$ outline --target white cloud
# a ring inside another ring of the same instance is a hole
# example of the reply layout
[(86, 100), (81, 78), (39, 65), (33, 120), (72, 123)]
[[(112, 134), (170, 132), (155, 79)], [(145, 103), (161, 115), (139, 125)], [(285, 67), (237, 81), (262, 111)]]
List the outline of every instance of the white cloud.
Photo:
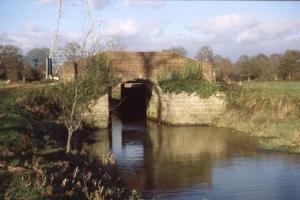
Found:
[(247, 27), (251, 26), (256, 23), (256, 19), (251, 16), (247, 15), (230, 14), (230, 15), (217, 16), (217, 17), (206, 19), (195, 24), (194, 27), (195, 28), (201, 29), (204, 33), (208, 33), (219, 34), (223, 32), (228, 31), (247, 28)]
[[(102, 9), (109, 5), (114, 1), (112, 0), (88, 0), (88, 1), (90, 8), (98, 9)], [(70, 5), (75, 6), (84, 7), (85, 5), (86, 0), (62, 0), (63, 6), (65, 5), (69, 6)], [(45, 6), (53, 5), (57, 3), (57, 0), (34, 0), (37, 2)]]
[(24, 50), (25, 52), (33, 48), (38, 47), (49, 47), (51, 41), (52, 33), (48, 31), (43, 29), (39, 26), (33, 23), (27, 23), (24, 28), (17, 33), (9, 33), (5, 31), (0, 32), (0, 43), (3, 44), (12, 44), (17, 46)]
[(0, 44), (12, 44), (14, 42), (10, 37), (8, 33), (4, 31), (0, 31)]
[(105, 7), (110, 5), (112, 2), (112, 0), (89, 0), (90, 7), (93, 8), (97, 9), (101, 9), (105, 8)]
[(55, 0), (34, 0), (43, 5), (49, 5), (55, 3)]
[[(163, 18), (154, 18), (145, 20), (131, 17), (127, 18), (120, 18), (105, 20), (106, 24), (99, 36), (104, 38), (108, 35), (115, 35), (120, 37), (128, 46), (128, 50), (139, 51), (146, 51), (166, 49), (172, 46), (179, 45), (184, 46), (188, 51), (190, 56), (194, 55), (199, 47), (209, 44), (214, 49), (215, 53), (235, 59), (244, 54), (252, 55), (260, 52), (268, 54), (275, 52), (281, 52), (287, 49), (300, 49), (300, 20), (272, 19), (266, 19), (258, 18), (252, 15), (238, 14), (231, 14), (212, 18), (202, 19), (192, 25), (184, 24), (179, 24), (174, 27), (171, 20), (166, 20)], [(52, 31), (46, 30), (34, 23), (27, 23), (22, 30), (16, 33), (5, 32), (0, 30), (0, 44), (14, 44), (20, 47), (26, 51), (32, 48), (46, 46), (50, 47)], [(62, 30), (60, 44), (62, 45), (67, 41), (80, 41), (78, 31), (66, 30)], [(188, 31), (184, 27), (189, 27)]]
[(154, 8), (158, 8), (164, 6), (165, 2), (162, 0), (119, 0), (124, 4), (122, 5), (126, 6), (141, 7)]
[(208, 44), (214, 47), (217, 52), (222, 55), (228, 56), (235, 59), (242, 54), (247, 54), (252, 55), (260, 52), (264, 53), (281, 52), (287, 49), (300, 49), (300, 20), (298, 19), (293, 20), (283, 19), (275, 19), (259, 18), (253, 15), (241, 14), (230, 14), (226, 15), (210, 18), (200, 19), (188, 27), (190, 34), (196, 36), (194, 41), (198, 41), (198, 44)]
[(237, 43), (241, 43), (258, 42), (256, 43), (264, 42), (272, 40), (284, 40), (288, 37), (293, 37), (293, 35), (298, 34), (300, 29), (300, 21), (277, 20), (259, 19), (254, 16), (250, 15), (240, 14), (230, 14), (202, 20), (193, 24), (193, 25), (188, 28), (193, 32), (202, 33), (204, 37), (210, 37), (215, 40), (229, 40)]
[(104, 27), (104, 32), (108, 33), (106, 34), (119, 35), (130, 36), (138, 34), (138, 33), (140, 29), (140, 25), (138, 21), (132, 18), (129, 18), (125, 19), (117, 19), (111, 20), (106, 24), (108, 24), (107, 27)]
[(161, 19), (147, 20), (141, 21), (134, 18), (121, 18), (119, 19), (109, 20), (105, 23), (104, 27), (104, 31), (106, 34), (117, 35), (124, 37), (139, 36), (146, 38), (159, 37), (163, 37), (165, 30), (166, 27), (169, 22), (166, 20)]

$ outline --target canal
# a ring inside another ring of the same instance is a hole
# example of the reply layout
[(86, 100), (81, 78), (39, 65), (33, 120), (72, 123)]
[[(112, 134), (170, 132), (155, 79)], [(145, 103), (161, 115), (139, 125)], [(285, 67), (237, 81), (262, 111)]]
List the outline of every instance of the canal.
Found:
[(300, 199), (300, 156), (280, 153), (268, 153), (257, 150), (255, 139), (235, 133), (228, 129), (190, 126), (186, 127), (174, 127), (162, 125), (148, 121), (135, 121), (123, 123), (114, 115), (111, 131), (100, 130), (92, 134), (91, 139), (96, 142), (88, 144), (88, 151), (100, 160), (103, 154), (111, 152), (115, 155), (121, 176), (129, 188), (134, 188), (143, 194), (143, 198), (148, 199), (156, 198), (161, 199), (187, 200), (192, 199), (231, 199), (258, 199), (271, 200), (282, 199), (289, 200)]

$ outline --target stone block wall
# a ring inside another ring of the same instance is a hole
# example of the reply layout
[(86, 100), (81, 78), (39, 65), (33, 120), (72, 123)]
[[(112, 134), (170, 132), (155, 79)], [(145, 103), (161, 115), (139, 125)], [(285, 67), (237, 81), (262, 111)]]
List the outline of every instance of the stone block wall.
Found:
[[(218, 119), (225, 110), (225, 93), (218, 93), (209, 97), (205, 99), (201, 98), (195, 94), (179, 93), (181, 94), (167, 93), (163, 93), (161, 89), (156, 86), (153, 88), (152, 95), (147, 108), (147, 118), (153, 120), (158, 121), (164, 124), (175, 125), (179, 126), (188, 125), (209, 125), (213, 124), (214, 120)], [(104, 95), (99, 99), (91, 105), (91, 112), (86, 113), (86, 122), (93, 126), (97, 128), (107, 128), (109, 123), (109, 108), (108, 95)]]
[(147, 111), (147, 115), (149, 119), (158, 120), (165, 124), (176, 125), (208, 125), (212, 124), (213, 120), (217, 119), (225, 110), (225, 94), (219, 93), (210, 97), (206, 99), (203, 99), (198, 96), (194, 94), (190, 95), (186, 93), (175, 94), (171, 93), (162, 93), (162, 91), (156, 92), (154, 91), (150, 100)]
[(85, 121), (92, 126), (93, 126), (96, 128), (107, 128), (109, 123), (109, 105), (108, 96), (107, 94), (100, 97), (95, 103), (94, 101), (91, 105), (91, 111), (85, 114)]

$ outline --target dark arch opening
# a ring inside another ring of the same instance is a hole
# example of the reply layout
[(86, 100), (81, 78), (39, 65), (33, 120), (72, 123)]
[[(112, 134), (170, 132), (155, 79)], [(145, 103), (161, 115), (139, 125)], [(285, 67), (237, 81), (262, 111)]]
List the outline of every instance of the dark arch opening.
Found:
[(136, 80), (128, 81), (121, 84), (121, 96), (120, 105), (118, 109), (122, 122), (129, 122), (139, 120), (145, 120), (147, 117), (147, 109), (149, 101), (152, 95), (152, 89), (153, 85), (152, 82), (146, 80), (138, 79)]

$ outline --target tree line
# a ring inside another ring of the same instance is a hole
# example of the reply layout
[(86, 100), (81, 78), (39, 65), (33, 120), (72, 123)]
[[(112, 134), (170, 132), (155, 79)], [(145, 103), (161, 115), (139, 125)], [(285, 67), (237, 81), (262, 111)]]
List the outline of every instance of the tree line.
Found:
[[(21, 81), (34, 81), (43, 79), (45, 76), (46, 64), (46, 60), (49, 56), (50, 50), (49, 48), (34, 48), (25, 53), (22, 49), (15, 45), (0, 45), (0, 80)], [(74, 62), (84, 57), (90, 57), (86, 54), (94, 55), (97, 51), (121, 51), (126, 49), (126, 46), (119, 37), (115, 36), (110, 36), (105, 38), (105, 42), (102, 44), (95, 43), (95, 47), (90, 47), (86, 49), (87, 38), (80, 42), (84, 44), (80, 44), (73, 41), (67, 43), (59, 49), (59, 55), (58, 55), (63, 62)]]
[[(259, 53), (253, 56), (244, 55), (240, 56), (238, 60), (234, 62), (227, 58), (225, 58), (220, 55), (215, 55), (211, 47), (207, 46), (203, 46), (196, 52), (195, 59), (202, 62), (207, 62), (211, 63), (215, 72), (216, 79), (219, 81), (227, 81), (234, 80), (232, 81), (255, 80), (267, 81), (290, 80), (300, 80), (300, 51), (296, 50), (287, 50), (280, 54), (272, 54), (268, 56), (262, 53)], [(184, 47), (180, 46), (176, 46), (166, 50), (171, 51), (179, 55), (186, 56), (187, 52)]]
[(46, 58), (48, 58), (50, 50), (47, 48), (34, 48), (29, 51), (24, 55), (22, 50), (18, 47), (14, 45), (0, 45), (0, 80), (21, 81), (19, 80), (30, 81), (39, 80), (45, 77)]

